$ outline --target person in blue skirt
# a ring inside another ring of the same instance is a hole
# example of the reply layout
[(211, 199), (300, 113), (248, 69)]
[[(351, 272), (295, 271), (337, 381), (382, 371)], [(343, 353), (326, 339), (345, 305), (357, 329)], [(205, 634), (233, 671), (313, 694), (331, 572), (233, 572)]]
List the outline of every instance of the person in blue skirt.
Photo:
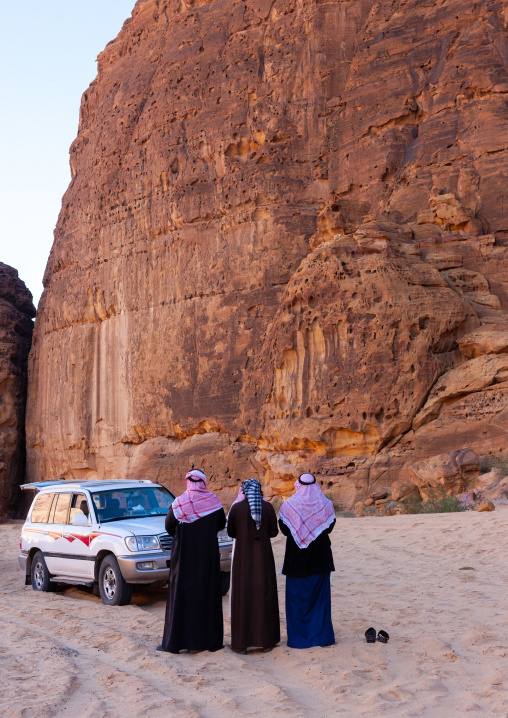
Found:
[(331, 616), (331, 600), (330, 573), (335, 570), (329, 535), (335, 526), (335, 512), (332, 502), (325, 497), (313, 475), (307, 473), (301, 475), (295, 484), (295, 494), (282, 505), (279, 515), (279, 525), (282, 533), (287, 537), (284, 561), (282, 572), (286, 577), (286, 599), (287, 645), (292, 648), (305, 648), (334, 645), (335, 639)]

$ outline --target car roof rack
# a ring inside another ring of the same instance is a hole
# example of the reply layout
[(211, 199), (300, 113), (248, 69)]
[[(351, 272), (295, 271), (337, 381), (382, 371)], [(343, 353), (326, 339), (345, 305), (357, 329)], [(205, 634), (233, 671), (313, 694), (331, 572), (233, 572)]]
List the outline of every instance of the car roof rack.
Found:
[(154, 484), (151, 480), (146, 479), (134, 480), (113, 479), (111, 480), (98, 480), (92, 481), (90, 480), (78, 482), (71, 482), (74, 484), (78, 484), (84, 486), (88, 488), (95, 487), (109, 486), (119, 484), (135, 485), (144, 484)]
[(49, 480), (38, 482), (29, 483), (20, 485), (20, 490), (39, 490), (48, 486), (55, 485), (60, 485), (68, 482), (64, 479), (57, 480)]
[(48, 480), (24, 484), (19, 487), (23, 490), (31, 490), (38, 491), (50, 486), (60, 486), (64, 484), (70, 488), (90, 488), (109, 487), (120, 484), (133, 485), (152, 484), (155, 483), (148, 479), (130, 480), (132, 479), (86, 480), (71, 480), (59, 479), (57, 480)]

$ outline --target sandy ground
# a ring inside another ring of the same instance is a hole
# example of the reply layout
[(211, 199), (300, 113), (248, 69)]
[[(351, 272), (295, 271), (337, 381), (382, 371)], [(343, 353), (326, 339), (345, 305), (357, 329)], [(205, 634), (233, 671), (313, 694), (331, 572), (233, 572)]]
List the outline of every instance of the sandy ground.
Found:
[[(136, 593), (131, 607), (108, 608), (86, 590), (71, 588), (62, 593), (40, 594), (25, 586), (17, 563), (20, 523), (0, 526), (1, 569), (0, 606), (0, 715), (4, 718), (122, 718), (172, 716), (294, 716), (448, 716), (508, 714), (508, 562), (508, 505), (490, 513), (473, 513), (340, 519), (332, 537), (337, 571), (332, 576), (333, 615), (337, 645), (323, 649), (297, 650), (285, 646), (284, 577), (278, 577), (282, 620), (282, 642), (272, 653), (239, 656), (227, 648), (217, 653), (168, 655), (154, 651), (162, 635), (165, 595), (164, 589)], [(363, 631), (370, 626), (390, 632), (390, 643), (366, 645)], [(281, 567), (285, 540), (280, 535), (274, 542), (277, 567)], [(225, 643), (229, 643), (229, 619), (225, 619)]]

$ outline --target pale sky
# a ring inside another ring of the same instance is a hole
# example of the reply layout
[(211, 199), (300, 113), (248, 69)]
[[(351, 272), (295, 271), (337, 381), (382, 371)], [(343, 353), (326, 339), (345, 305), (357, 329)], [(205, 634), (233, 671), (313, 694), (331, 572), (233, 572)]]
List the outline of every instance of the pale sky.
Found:
[(2, 24), (2, 39), (0, 46), (1, 75), (0, 116), (0, 261), (15, 267), (33, 295), (36, 306), (42, 291), (42, 279), (50, 249), (63, 195), (70, 181), (69, 148), (77, 133), (81, 95), (96, 76), (96, 58), (110, 40), (114, 39), (134, 8), (135, 0), (26, 0), (21, 3), (10, 0), (0, 0)]

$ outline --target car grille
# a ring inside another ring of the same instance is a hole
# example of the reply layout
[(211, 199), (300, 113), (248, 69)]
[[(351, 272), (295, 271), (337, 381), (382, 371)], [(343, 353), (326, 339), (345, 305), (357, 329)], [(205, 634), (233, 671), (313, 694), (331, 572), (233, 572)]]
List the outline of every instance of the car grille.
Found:
[(158, 536), (159, 541), (161, 548), (165, 551), (170, 551), (172, 546), (172, 543), (173, 539), (167, 533), (163, 533), (159, 535)]

